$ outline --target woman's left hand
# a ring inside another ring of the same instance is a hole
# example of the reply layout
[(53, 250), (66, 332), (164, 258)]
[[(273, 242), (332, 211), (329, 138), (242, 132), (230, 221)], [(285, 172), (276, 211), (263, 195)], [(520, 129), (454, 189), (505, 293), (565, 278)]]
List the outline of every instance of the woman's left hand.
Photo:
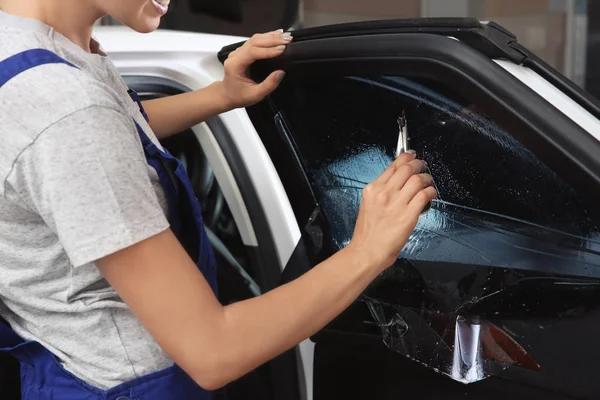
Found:
[(225, 75), (223, 81), (224, 90), (227, 101), (231, 108), (246, 107), (257, 103), (278, 87), (286, 73), (280, 70), (274, 71), (262, 83), (257, 83), (250, 78), (248, 72), (250, 65), (258, 60), (277, 57), (283, 53), (286, 47), (292, 40), (291, 33), (280, 30), (272, 32), (254, 35), (240, 47), (231, 53), (224, 63)]

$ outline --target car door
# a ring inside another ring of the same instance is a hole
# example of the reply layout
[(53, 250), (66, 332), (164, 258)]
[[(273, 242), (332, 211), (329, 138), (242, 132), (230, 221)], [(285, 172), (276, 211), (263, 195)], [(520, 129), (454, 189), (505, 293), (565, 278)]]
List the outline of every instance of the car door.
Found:
[[(247, 110), (280, 176), (302, 235), (283, 272), (282, 283), (295, 278), (350, 242), (363, 188), (391, 163), (399, 134), (398, 117), (406, 116), (410, 146), (428, 163), (440, 197), (422, 217), (395, 265), (375, 280), (354, 304), (315, 336), (312, 391), (314, 399), (345, 398), (495, 398), (593, 399), (600, 388), (594, 374), (600, 350), (595, 344), (600, 331), (597, 306), (600, 300), (600, 214), (597, 206), (600, 189), (600, 109), (595, 101), (519, 45), (515, 37), (498, 26), (465, 19), (432, 19), (351, 24), (298, 31), (282, 58), (256, 64), (251, 74), (259, 81), (277, 67), (288, 71), (283, 85), (263, 102)], [(228, 46), (219, 54), (222, 61), (235, 46)]]

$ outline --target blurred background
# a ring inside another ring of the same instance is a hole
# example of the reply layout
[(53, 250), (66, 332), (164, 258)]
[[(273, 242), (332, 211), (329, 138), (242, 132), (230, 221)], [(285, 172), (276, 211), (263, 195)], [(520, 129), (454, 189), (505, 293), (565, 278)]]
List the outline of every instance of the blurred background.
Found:
[[(597, 68), (600, 64), (600, 0), (171, 0), (170, 12), (164, 17), (161, 28), (212, 33), (248, 36), (256, 32), (270, 31), (279, 28), (293, 29), (362, 20), (429, 17), (474, 17), (483, 21), (493, 20), (517, 35), (520, 42), (570, 79), (600, 99), (600, 73)], [(101, 23), (110, 25), (119, 23), (107, 18)]]

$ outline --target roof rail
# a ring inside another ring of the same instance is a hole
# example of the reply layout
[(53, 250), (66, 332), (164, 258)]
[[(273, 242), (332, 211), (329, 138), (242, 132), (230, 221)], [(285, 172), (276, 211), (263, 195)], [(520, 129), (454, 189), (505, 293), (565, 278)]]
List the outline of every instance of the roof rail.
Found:
[[(399, 19), (381, 20), (336, 24), (309, 28), (305, 28), (294, 31), (294, 42), (298, 42), (338, 37), (359, 36), (373, 36), (381, 34), (393, 34), (412, 33), (435, 34), (453, 37), (493, 59), (504, 59), (528, 67), (550, 82), (574, 101), (600, 120), (600, 102), (594, 97), (521, 45), (515, 35), (500, 25), (494, 22), (481, 22), (474, 18), (417, 18), (415, 19)], [(218, 58), (223, 63), (230, 53), (243, 44), (243, 42), (226, 46), (219, 52)]]

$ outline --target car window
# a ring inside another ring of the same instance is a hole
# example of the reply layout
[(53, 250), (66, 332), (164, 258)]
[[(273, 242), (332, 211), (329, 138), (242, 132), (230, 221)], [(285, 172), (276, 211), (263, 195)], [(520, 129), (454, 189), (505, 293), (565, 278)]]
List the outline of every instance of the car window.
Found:
[[(415, 232), (403, 254), (405, 258), (506, 266), (525, 265), (537, 269), (551, 266), (546, 262), (533, 262), (539, 253), (558, 257), (555, 242), (569, 243), (570, 248), (598, 247), (599, 218), (595, 207), (498, 124), (481, 112), (476, 105), (437, 82), (388, 76), (290, 80), (273, 95), (279, 118), (293, 140), (323, 212), (330, 225), (334, 247), (341, 248), (350, 240), (364, 185), (376, 178), (392, 161), (398, 138), (398, 117), (404, 114), (408, 120), (409, 144), (428, 164), (437, 186), (440, 200), (435, 203), (431, 211), (422, 216)], [(434, 249), (426, 250), (428, 244), (435, 244)]]
[[(497, 355), (528, 354), (520, 345), (542, 352), (538, 338), (547, 333), (536, 318), (560, 318), (586, 308), (600, 277), (599, 219), (597, 208), (516, 140), (501, 124), (485, 115), (476, 103), (460, 96), (448, 87), (435, 82), (390, 76), (353, 77), (315, 79), (289, 79), (271, 97), (272, 125), (292, 141), (324, 220), (324, 237), (332, 251), (343, 248), (352, 236), (364, 186), (375, 178), (392, 162), (398, 141), (398, 117), (405, 116), (408, 123), (409, 144), (428, 164), (439, 191), (439, 199), (423, 214), (396, 263), (375, 279), (354, 305), (356, 314), (349, 313), (333, 320), (328, 329), (370, 334), (367, 321), (375, 326), (387, 347), (462, 383), (475, 382), (491, 375), (501, 375), (511, 364), (538, 371), (538, 363), (528, 355), (525, 361)], [(509, 326), (512, 333), (507, 333), (498, 326)], [(482, 352), (463, 352), (478, 347)]]

